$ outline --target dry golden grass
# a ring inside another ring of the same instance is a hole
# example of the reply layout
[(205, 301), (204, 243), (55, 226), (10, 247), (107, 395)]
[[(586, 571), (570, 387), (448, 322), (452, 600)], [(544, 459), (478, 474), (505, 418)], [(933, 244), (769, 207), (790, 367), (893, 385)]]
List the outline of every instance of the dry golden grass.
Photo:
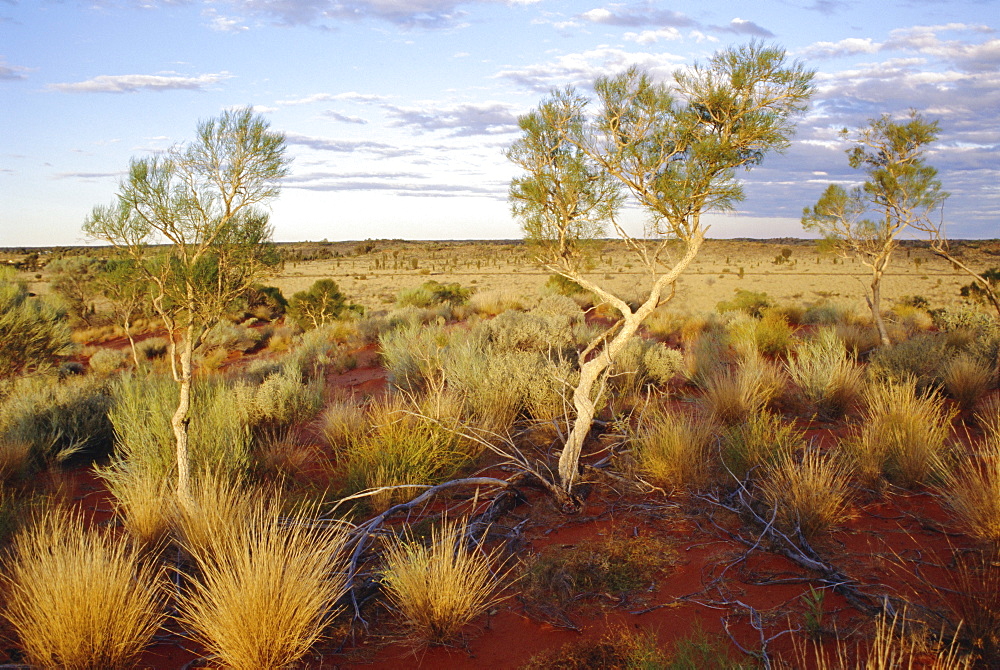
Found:
[(105, 535), (86, 531), (81, 517), (61, 510), (50, 510), (16, 536), (5, 576), (10, 588), (4, 613), (16, 632), (31, 663), (46, 668), (67, 668), (71, 670), (101, 670), (134, 667), (133, 663), (151, 639), (163, 620), (161, 575), (158, 567), (141, 561), (137, 549), (132, 548), (125, 538), (113, 539)]
[(758, 411), (749, 415), (744, 422), (729, 427), (722, 433), (722, 453), (723, 465), (734, 476), (742, 480), (755, 469), (767, 466), (788, 457), (803, 446), (804, 438), (803, 433), (778, 416), (766, 411)]
[(810, 668), (814, 670), (916, 670), (925, 668), (936, 670), (964, 670), (973, 667), (973, 660), (969, 655), (962, 654), (956, 636), (950, 644), (935, 643), (920, 631), (906, 625), (906, 612), (891, 618), (884, 616), (877, 618), (874, 636), (867, 645), (862, 644), (852, 653), (846, 641), (838, 639), (832, 652), (815, 642), (810, 648), (796, 642), (794, 662), (786, 667), (793, 668)]
[(800, 343), (796, 348), (796, 355), (786, 363), (786, 368), (792, 380), (808, 400), (814, 404), (819, 414), (825, 418), (835, 419), (841, 417), (861, 396), (863, 385), (863, 368), (849, 359), (846, 347), (833, 328), (827, 327), (822, 329), (813, 337)]
[(977, 425), (986, 432), (1000, 432), (1000, 394), (995, 394), (983, 398), (977, 403), (974, 415)]
[(32, 443), (25, 440), (7, 439), (0, 437), (0, 482), (7, 481), (16, 477), (26, 471), (32, 457), (33, 447)]
[(883, 476), (895, 483), (908, 487), (930, 482), (946, 470), (948, 443), (954, 411), (946, 407), (944, 399), (937, 393), (929, 390), (922, 393), (916, 392), (916, 380), (911, 377), (900, 383), (874, 381), (864, 393), (864, 416), (854, 435), (843, 443), (855, 467), (857, 473), (868, 484)]
[(705, 419), (654, 407), (643, 416), (633, 442), (636, 465), (641, 475), (651, 483), (669, 490), (689, 488), (696, 489), (704, 485), (710, 476), (710, 463), (707, 452), (713, 436), (713, 426)]
[(161, 545), (169, 536), (173, 522), (175, 497), (169, 481), (157, 472), (140, 466), (130, 468), (124, 465), (97, 469), (97, 473), (104, 481), (109, 491), (115, 498), (115, 509), (124, 526), (132, 538), (141, 545), (148, 548), (154, 548)]
[(751, 354), (740, 361), (735, 368), (722, 368), (708, 378), (703, 400), (713, 420), (725, 425), (737, 424), (746, 420), (748, 416), (761, 412), (783, 389), (785, 381), (784, 373), (777, 364), (765, 359), (758, 354)]
[(345, 566), (342, 551), (346, 536), (345, 527), (317, 521), (314, 509), (304, 508), (285, 516), (278, 502), (258, 496), (244, 517), (218, 532), (211, 545), (184, 545), (195, 560), (196, 569), (179, 604), (179, 620), (188, 628), (190, 637), (200, 643), (225, 666), (242, 670), (284, 668), (301, 659), (321, 637), (323, 630), (335, 613), (335, 602), (343, 594)]
[(389, 601), (399, 613), (410, 637), (420, 643), (443, 643), (454, 639), (463, 627), (485, 612), (497, 599), (497, 591), (504, 572), (498, 575), (493, 571), (497, 560), (495, 552), (484, 552), (465, 545), (466, 523), (452, 520), (432, 529), (430, 545), (426, 545), (412, 538), (396, 538), (388, 543), (382, 577)]
[(319, 419), (320, 431), (324, 439), (329, 446), (338, 452), (345, 448), (349, 443), (353, 436), (363, 431), (367, 423), (363, 409), (354, 400), (347, 398), (337, 398), (326, 407)]
[(850, 506), (851, 493), (849, 468), (833, 457), (823, 455), (816, 449), (807, 449), (800, 460), (787, 453), (768, 468), (762, 478), (760, 486), (764, 498), (775, 511), (777, 520), (785, 528), (798, 528), (808, 538), (839, 524), (851, 517)]
[(981, 445), (977, 456), (963, 456), (953, 471), (944, 474), (940, 493), (951, 508), (968, 534), (1000, 548), (1000, 431), (991, 430)]
[(254, 501), (265, 496), (265, 491), (254, 490), (234, 476), (210, 471), (204, 471), (197, 474), (192, 483), (191, 490), (192, 500), (190, 506), (176, 504), (174, 518), (175, 534), (180, 544), (191, 554), (207, 555), (213, 552), (215, 545), (226, 538), (226, 534), (242, 526), (254, 507)]
[(990, 369), (975, 358), (967, 354), (959, 354), (946, 364), (943, 371), (943, 380), (946, 391), (954, 399), (960, 410), (968, 411), (974, 408), (977, 402), (986, 394), (993, 379), (993, 375)]

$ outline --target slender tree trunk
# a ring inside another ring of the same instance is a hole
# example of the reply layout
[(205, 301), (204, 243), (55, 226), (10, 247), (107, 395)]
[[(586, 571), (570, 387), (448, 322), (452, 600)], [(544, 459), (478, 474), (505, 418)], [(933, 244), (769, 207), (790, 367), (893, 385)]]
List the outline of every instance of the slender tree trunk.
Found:
[[(695, 257), (703, 241), (703, 232), (699, 229), (688, 242), (684, 256), (665, 274), (660, 276), (654, 284), (646, 301), (633, 313), (621, 299), (616, 300), (623, 319), (620, 331), (591, 358), (580, 362), (580, 379), (573, 393), (573, 403), (576, 414), (573, 425), (559, 458), (558, 472), (562, 489), (572, 496), (572, 488), (579, 474), (579, 463), (585, 441), (591, 429), (600, 393), (603, 388), (602, 376), (637, 330), (646, 317), (657, 307), (665, 289), (673, 284)], [(578, 274), (572, 278), (588, 290), (596, 290), (606, 296), (611, 296)], [(599, 387), (595, 395), (595, 386)]]
[(177, 478), (177, 498), (182, 507), (189, 509), (192, 505), (190, 478), (189, 431), (192, 385), (192, 368), (195, 328), (193, 322), (188, 324), (185, 338), (182, 344), (180, 359), (179, 393), (178, 406), (171, 420), (176, 443)]
[(131, 319), (126, 317), (123, 323), (123, 328), (130, 344), (130, 348), (137, 372), (141, 368), (137, 352), (136, 344), (133, 336), (131, 332)]
[(873, 320), (878, 330), (882, 346), (887, 346), (891, 344), (880, 309), (880, 295), (881, 281), (884, 269), (877, 266), (873, 271), (873, 277), (871, 285), (871, 297), (869, 301)]

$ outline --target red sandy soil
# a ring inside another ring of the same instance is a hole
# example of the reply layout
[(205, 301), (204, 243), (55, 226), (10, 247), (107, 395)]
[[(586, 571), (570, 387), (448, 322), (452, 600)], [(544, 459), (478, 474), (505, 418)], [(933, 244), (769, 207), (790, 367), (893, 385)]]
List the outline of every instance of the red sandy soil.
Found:
[[(620, 537), (653, 536), (670, 541), (677, 554), (677, 563), (658, 577), (652, 589), (619, 603), (599, 596), (584, 601), (554, 622), (530, 615), (514, 588), (488, 616), (468, 628), (460, 641), (453, 647), (417, 647), (404, 639), (388, 610), (377, 607), (370, 613), (368, 632), (359, 624), (345, 640), (342, 630), (322, 644), (301, 667), (399, 669), (517, 668), (537, 653), (586, 638), (597, 638), (612, 629), (652, 632), (665, 649), (698, 628), (733, 649), (759, 650), (765, 638), (770, 656), (793, 662), (792, 640), (803, 636), (781, 632), (804, 627), (804, 597), (816, 576), (762, 545), (752, 552), (733, 536), (738, 533), (751, 543), (758, 538), (736, 518), (696, 499), (618, 493), (608, 486), (596, 487), (578, 516), (562, 516), (543, 495), (527, 490), (528, 500), (498, 523), (510, 527), (522, 522), (522, 545), (514, 549), (522, 557), (551, 545), (570, 545), (611, 535)], [(972, 541), (954, 531), (954, 524), (938, 498), (927, 491), (906, 492), (891, 490), (856, 501), (856, 516), (844, 526), (815, 540), (814, 546), (824, 558), (855, 579), (871, 595), (897, 595), (946, 613), (953, 586), (948, 566), (957, 553), (974, 547)], [(58, 490), (85, 510), (95, 524), (113, 524), (113, 500), (93, 471), (79, 469), (51, 477)], [(196, 645), (172, 630), (164, 630), (142, 657), (138, 667), (164, 670), (210, 666)], [(358, 368), (326, 376), (328, 393), (376, 395), (386, 392), (386, 372), (378, 366), (374, 347), (357, 351)], [(823, 629), (849, 632), (871, 630), (871, 619), (834, 592), (825, 593)], [(844, 435), (842, 426), (802, 422), (808, 438), (826, 448)], [(302, 475), (308, 480), (312, 466), (305, 466)], [(323, 451), (316, 449), (311, 457), (323, 459)], [(314, 467), (326, 471), (331, 468), (315, 462)], [(755, 616), (761, 631), (752, 625)]]

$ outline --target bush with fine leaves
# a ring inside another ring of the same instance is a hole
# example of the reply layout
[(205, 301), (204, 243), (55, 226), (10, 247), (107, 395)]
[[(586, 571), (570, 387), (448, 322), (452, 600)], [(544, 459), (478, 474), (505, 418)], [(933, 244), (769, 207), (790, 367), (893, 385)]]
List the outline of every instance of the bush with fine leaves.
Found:
[(317, 328), (333, 321), (347, 314), (353, 313), (358, 314), (364, 310), (359, 306), (348, 302), (347, 298), (340, 290), (336, 282), (331, 279), (322, 279), (316, 281), (308, 290), (295, 293), (289, 302), (287, 310), (288, 315), (303, 329)]
[(59, 356), (67, 354), (71, 348), (70, 331), (64, 313), (42, 298), (29, 296), (25, 283), (15, 281), (13, 270), (0, 269), (0, 368), (5, 374), (16, 375), (23, 371), (50, 367)]

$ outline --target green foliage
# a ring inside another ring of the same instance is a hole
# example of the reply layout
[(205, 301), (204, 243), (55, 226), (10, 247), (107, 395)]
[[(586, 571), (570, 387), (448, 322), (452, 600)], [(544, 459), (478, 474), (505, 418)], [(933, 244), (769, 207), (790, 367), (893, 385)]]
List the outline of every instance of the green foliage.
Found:
[(775, 463), (789, 456), (804, 445), (804, 434), (777, 415), (763, 410), (749, 414), (745, 422), (728, 427), (722, 434), (722, 455), (724, 465), (733, 476), (741, 480), (758, 468)]
[(107, 453), (112, 447), (113, 435), (108, 413), (113, 401), (102, 380), (73, 377), (63, 380), (50, 376), (35, 376), (18, 379), (0, 404), (0, 434), (4, 439), (30, 444), (36, 457), (60, 461), (81, 455), (94, 458)]
[(882, 347), (869, 359), (868, 374), (870, 378), (902, 383), (911, 377), (915, 378), (919, 390), (942, 388), (945, 371), (948, 363), (956, 352), (949, 344), (947, 336), (941, 333), (919, 333), (910, 338), (887, 347)]
[(735, 294), (734, 298), (728, 301), (722, 301), (717, 304), (716, 308), (719, 313), (723, 313), (735, 311), (740, 311), (756, 318), (760, 318), (766, 309), (773, 306), (773, 303), (765, 292), (758, 292), (739, 289), (735, 289)]
[(471, 289), (465, 288), (457, 283), (442, 284), (433, 280), (428, 280), (418, 287), (401, 291), (397, 297), (396, 304), (401, 307), (410, 306), (425, 308), (446, 304), (453, 306), (465, 304), (468, 300), (472, 293)]
[(671, 349), (660, 343), (638, 337), (629, 340), (609, 368), (609, 386), (617, 392), (626, 395), (639, 392), (647, 384), (667, 384), (683, 367), (683, 355), (679, 351)]
[(91, 326), (95, 315), (93, 301), (97, 292), (95, 288), (95, 276), (99, 273), (100, 263), (95, 259), (84, 256), (72, 256), (54, 260), (45, 267), (51, 275), (50, 286), (62, 299), (70, 315), (75, 321)]
[(108, 348), (102, 348), (92, 354), (88, 362), (89, 367), (95, 374), (106, 376), (113, 374), (125, 366), (128, 359), (128, 354), (123, 350)]
[(322, 279), (316, 281), (308, 290), (295, 293), (289, 302), (287, 310), (289, 314), (301, 328), (306, 329), (321, 327), (347, 314), (359, 314), (364, 310), (359, 306), (348, 302), (346, 296), (340, 292), (339, 287), (333, 279)]
[(545, 290), (555, 294), (566, 296), (570, 296), (583, 293), (584, 289), (575, 281), (560, 274), (551, 274), (548, 278), (544, 286)]
[[(987, 302), (987, 292), (979, 282), (973, 282), (960, 288), (960, 293), (961, 297), (970, 299), (976, 302), (983, 303)], [(984, 280), (985, 280), (994, 291), (1000, 290), (1000, 268), (993, 267), (988, 269), (979, 275)]]
[[(124, 375), (113, 386), (114, 405), (109, 414), (114, 427), (116, 451), (113, 466), (127, 469), (136, 469), (156, 473), (164, 479), (173, 477), (175, 472), (174, 435), (170, 420), (177, 403), (178, 389), (172, 379), (157, 375), (145, 377)], [(195, 472), (210, 468), (218, 472), (241, 472), (248, 462), (250, 443), (249, 431), (239, 411), (234, 411), (235, 398), (226, 382), (213, 380), (201, 383), (194, 389), (190, 428), (190, 459)]]
[(821, 329), (811, 338), (800, 343), (795, 349), (795, 356), (787, 361), (786, 368), (792, 380), (808, 400), (815, 405), (820, 415), (825, 418), (834, 419), (841, 417), (860, 396), (863, 370), (851, 361), (844, 343), (833, 328), (826, 327)]
[(269, 320), (275, 320), (285, 314), (288, 306), (288, 302), (278, 287), (257, 284), (247, 289), (244, 299), (249, 313), (258, 318)]
[(0, 268), (0, 367), (6, 374), (13, 375), (49, 367), (61, 356), (69, 353), (71, 348), (70, 329), (65, 319), (65, 314), (43, 299), (29, 296), (26, 286), (22, 283), (15, 281), (12, 270)]

